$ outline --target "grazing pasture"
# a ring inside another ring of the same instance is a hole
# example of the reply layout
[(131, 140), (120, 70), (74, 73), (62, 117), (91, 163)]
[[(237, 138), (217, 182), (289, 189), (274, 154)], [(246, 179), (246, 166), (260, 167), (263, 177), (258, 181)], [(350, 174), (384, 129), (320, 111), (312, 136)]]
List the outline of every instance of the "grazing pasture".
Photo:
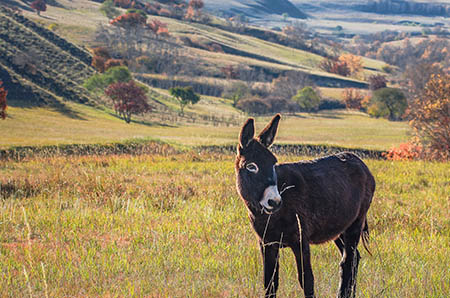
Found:
[[(119, 155), (80, 157), (31, 158), (20, 162), (0, 160), (0, 296), (18, 297), (27, 295), (36, 297), (75, 296), (228, 297), (259, 297), (263, 296), (262, 279), (262, 264), (256, 238), (247, 218), (247, 211), (235, 192), (234, 155), (185, 152), (166, 155)], [(376, 179), (377, 189), (368, 217), (371, 235), (372, 258), (363, 249), (358, 278), (358, 297), (445, 297), (450, 291), (450, 167), (449, 163), (400, 162), (365, 160)], [(317, 297), (332, 297), (337, 292), (339, 253), (333, 243), (311, 247)], [(296, 266), (290, 251), (284, 249), (281, 256), (279, 297), (297, 296), (301, 291), (297, 281)], [(295, 161), (299, 156), (279, 156), (280, 162)]]

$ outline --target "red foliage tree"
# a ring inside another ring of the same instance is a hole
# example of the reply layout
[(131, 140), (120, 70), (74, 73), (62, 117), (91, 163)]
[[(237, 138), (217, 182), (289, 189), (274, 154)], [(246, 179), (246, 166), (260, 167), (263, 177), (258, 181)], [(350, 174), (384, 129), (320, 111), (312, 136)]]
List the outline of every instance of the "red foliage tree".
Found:
[(148, 28), (152, 31), (157, 35), (162, 36), (168, 36), (170, 35), (167, 27), (167, 24), (156, 19), (155, 19), (147, 23)]
[(6, 113), (7, 106), (6, 97), (8, 93), (8, 91), (3, 88), (5, 87), (2, 87), (3, 82), (1, 80), (0, 82), (0, 118), (5, 119), (7, 114)]
[(35, 9), (39, 16), (41, 11), (46, 11), (47, 7), (45, 1), (43, 0), (35, 0), (37, 1), (33, 1), (30, 6), (34, 9)]
[(343, 92), (343, 99), (347, 109), (351, 109), (362, 110), (363, 107), (362, 102), (364, 98), (364, 96), (359, 90), (352, 88), (346, 88)]
[(371, 90), (375, 90), (387, 87), (387, 80), (385, 76), (381, 75), (373, 75), (369, 77), (369, 87)]
[(125, 123), (131, 123), (131, 114), (138, 114), (147, 112), (151, 111), (151, 107), (147, 102), (147, 98), (144, 90), (133, 81), (132, 80), (128, 82), (119, 82), (109, 85), (105, 91), (105, 94), (111, 98), (113, 102), (115, 111), (127, 122)]

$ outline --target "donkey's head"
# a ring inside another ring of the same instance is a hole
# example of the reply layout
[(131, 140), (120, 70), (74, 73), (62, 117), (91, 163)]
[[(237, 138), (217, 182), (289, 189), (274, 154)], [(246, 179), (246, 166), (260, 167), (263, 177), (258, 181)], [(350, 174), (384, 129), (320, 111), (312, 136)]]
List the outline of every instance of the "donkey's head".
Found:
[(281, 206), (281, 197), (278, 191), (277, 184), (277, 178), (275, 170), (276, 158), (268, 148), (273, 143), (281, 116), (278, 113), (267, 126), (262, 131), (257, 138), (254, 138), (254, 120), (251, 118), (246, 121), (240, 133), (235, 166), (238, 192), (249, 208), (253, 211), (265, 212), (269, 214), (276, 212)]

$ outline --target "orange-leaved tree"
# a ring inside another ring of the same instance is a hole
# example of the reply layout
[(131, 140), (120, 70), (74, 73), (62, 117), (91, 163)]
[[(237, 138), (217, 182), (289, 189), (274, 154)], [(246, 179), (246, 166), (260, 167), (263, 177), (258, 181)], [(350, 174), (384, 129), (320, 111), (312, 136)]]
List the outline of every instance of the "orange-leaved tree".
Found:
[(109, 85), (105, 90), (105, 94), (110, 97), (113, 102), (114, 108), (116, 112), (127, 122), (125, 123), (130, 123), (132, 114), (141, 114), (146, 112), (151, 111), (151, 106), (147, 102), (147, 97), (143, 88), (135, 83), (132, 79), (128, 82), (117, 82)]
[(6, 97), (8, 93), (8, 91), (2, 86), (3, 82), (1, 80), (0, 83), (0, 117), (1, 119), (5, 119), (7, 114), (6, 113), (7, 106)]
[(423, 145), (425, 157), (432, 159), (445, 160), (450, 160), (450, 74), (437, 74), (431, 76), (431, 78), (425, 86), (424, 95), (416, 99), (410, 110), (411, 119), (410, 124), (413, 128), (419, 143)]

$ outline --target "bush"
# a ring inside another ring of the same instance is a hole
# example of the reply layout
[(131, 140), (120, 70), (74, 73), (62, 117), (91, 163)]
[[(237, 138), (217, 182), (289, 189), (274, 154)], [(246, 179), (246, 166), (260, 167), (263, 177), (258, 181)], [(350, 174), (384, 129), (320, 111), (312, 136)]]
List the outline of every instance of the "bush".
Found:
[(346, 105), (342, 102), (338, 100), (334, 99), (321, 99), (318, 109), (319, 110), (326, 110), (341, 109), (345, 109), (346, 107)]
[(238, 102), (236, 106), (239, 109), (249, 114), (260, 115), (266, 114), (270, 112), (271, 108), (271, 106), (263, 100), (255, 97), (256, 98), (245, 99)]
[(298, 91), (296, 95), (292, 97), (292, 100), (297, 103), (300, 108), (301, 111), (310, 112), (317, 111), (320, 104), (320, 98), (319, 96), (311, 86), (308, 86)]
[(374, 92), (369, 104), (368, 111), (369, 114), (376, 117), (382, 117), (387, 118), (390, 120), (401, 120), (405, 113), (407, 107), (407, 103), (406, 98), (402, 91), (398, 89), (392, 88), (383, 88), (375, 91)]
[(385, 88), (387, 85), (387, 80), (385, 76), (381, 75), (373, 75), (369, 77), (369, 86), (370, 90), (377, 90), (383, 88)]
[(392, 160), (415, 160), (420, 158), (422, 153), (422, 146), (415, 144), (411, 142), (406, 142), (408, 143), (403, 143), (401, 144), (397, 147), (393, 147), (385, 153), (382, 155), (387, 158), (385, 159)]
[(132, 75), (126, 66), (115, 66), (108, 69), (105, 73), (101, 74), (95, 74), (86, 80), (83, 85), (85, 88), (92, 92), (103, 92), (104, 89), (111, 84), (118, 82), (128, 82), (132, 79)]
[(346, 88), (343, 92), (343, 99), (345, 106), (347, 109), (351, 109), (362, 110), (363, 106), (362, 101), (363, 103), (364, 95), (358, 89), (352, 88)]

